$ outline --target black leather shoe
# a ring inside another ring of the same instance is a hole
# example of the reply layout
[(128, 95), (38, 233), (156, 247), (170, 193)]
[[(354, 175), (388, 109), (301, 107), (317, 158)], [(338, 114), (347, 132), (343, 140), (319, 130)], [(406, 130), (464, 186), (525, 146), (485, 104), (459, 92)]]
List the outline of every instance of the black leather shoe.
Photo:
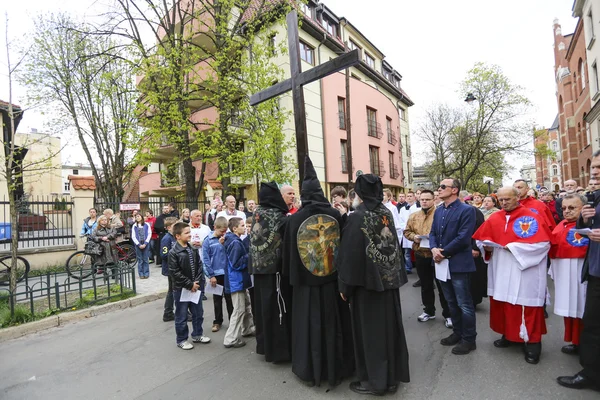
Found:
[(413, 283), (412, 287), (421, 287), (422, 285), (420, 280), (416, 281), (415, 283)]
[(174, 314), (164, 314), (163, 317), (163, 321), (165, 322), (174, 321)]
[(562, 376), (557, 378), (557, 383), (565, 387), (575, 389), (581, 389), (590, 388), (598, 390), (600, 389), (598, 385), (591, 381), (587, 378), (579, 373), (575, 374), (577, 375), (571, 376)]
[(453, 346), (452, 352), (453, 354), (458, 355), (465, 355), (476, 349), (476, 343), (471, 343), (463, 341), (461, 341), (461, 342), (454, 347)]
[(395, 394), (397, 392), (398, 386), (396, 385), (390, 385), (392, 386), (388, 386), (387, 391), (387, 393)]
[(461, 340), (460, 336), (454, 333), (452, 333), (452, 334), (445, 338), (441, 339), (440, 343), (445, 346), (453, 346), (457, 345), (460, 341)]
[(566, 345), (561, 348), (561, 352), (572, 355), (574, 354), (578, 354), (579, 352), (579, 346), (574, 344), (568, 344), (570, 345)]
[(539, 353), (526, 350), (525, 353), (525, 360), (527, 363), (534, 364), (538, 364), (540, 359), (540, 355)]
[(386, 392), (382, 392), (372, 391), (362, 386), (360, 382), (356, 381), (351, 383), (350, 382), (349, 389), (352, 391), (359, 394), (369, 394), (377, 396), (383, 396)]
[(408, 275), (412, 274), (412, 271), (408, 271), (407, 269), (406, 274)]
[(508, 347), (513, 343), (509, 341), (503, 336), (499, 339), (494, 341), (493, 343), (495, 347), (500, 348), (506, 348)]

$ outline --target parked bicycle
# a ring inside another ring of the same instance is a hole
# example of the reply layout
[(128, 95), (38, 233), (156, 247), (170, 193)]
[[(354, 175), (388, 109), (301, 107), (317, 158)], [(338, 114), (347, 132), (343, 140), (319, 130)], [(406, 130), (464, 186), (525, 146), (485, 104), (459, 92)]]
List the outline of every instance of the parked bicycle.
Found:
[[(5, 256), (0, 259), (0, 286), (7, 286), (10, 284), (10, 280), (12, 261), (12, 256)], [(17, 256), (17, 283), (23, 281), (27, 276), (30, 270), (30, 265), (28, 261), (24, 258), (20, 256)]]
[[(78, 279), (84, 279), (98, 272), (104, 273), (103, 269), (99, 271), (94, 264), (93, 256), (86, 254), (84, 250), (74, 252), (67, 260), (66, 265), (67, 274), (72, 277)], [(122, 241), (118, 243), (115, 243), (114, 247), (119, 261), (126, 263), (129, 268), (134, 267), (137, 261), (136, 258), (135, 249), (128, 241)]]

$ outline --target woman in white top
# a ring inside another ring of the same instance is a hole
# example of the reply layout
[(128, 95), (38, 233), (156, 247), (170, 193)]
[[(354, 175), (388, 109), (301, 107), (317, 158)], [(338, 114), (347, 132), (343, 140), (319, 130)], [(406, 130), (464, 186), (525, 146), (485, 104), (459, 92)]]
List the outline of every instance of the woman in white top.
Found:
[(132, 227), (131, 238), (135, 246), (138, 268), (138, 272), (140, 279), (147, 279), (149, 276), (149, 259), (150, 249), (149, 245), (152, 234), (152, 230), (149, 224), (144, 221), (144, 217), (140, 214), (135, 215), (135, 222)]

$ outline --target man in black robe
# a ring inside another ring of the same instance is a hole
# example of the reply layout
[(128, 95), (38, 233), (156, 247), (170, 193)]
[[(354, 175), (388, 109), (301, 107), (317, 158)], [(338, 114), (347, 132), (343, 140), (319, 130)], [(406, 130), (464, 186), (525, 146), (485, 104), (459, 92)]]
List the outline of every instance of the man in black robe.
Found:
[(255, 304), (253, 310), (255, 320), (257, 348), (256, 352), (265, 356), (265, 360), (269, 362), (283, 362), (291, 360), (291, 288), (288, 281), (281, 278), (281, 259), (282, 235), (288, 210), (276, 182), (262, 183), (259, 193), (259, 206), (253, 216), (253, 222), (250, 232), (250, 272), (254, 277), (254, 297)]
[(356, 375), (359, 380), (350, 384), (350, 389), (356, 393), (382, 395), (387, 392), (395, 393), (399, 382), (409, 382), (408, 352), (402, 320), (399, 288), (408, 281), (392, 215), (382, 203), (383, 198), (381, 178), (371, 174), (359, 175), (355, 185), (356, 197), (354, 201), (354, 212), (349, 216), (343, 229), (338, 265), (339, 289), (341, 296), (349, 301), (351, 314), (356, 364)]
[(293, 288), (292, 333), (292, 371), (301, 379), (312, 385), (320, 386), (321, 380), (327, 380), (330, 386), (335, 386), (354, 372), (354, 362), (351, 325), (348, 305), (340, 298), (337, 286), (337, 257), (340, 241), (340, 229), (343, 224), (340, 212), (331, 206), (323, 192), (310, 158), (306, 157), (304, 179), (301, 192), (302, 208), (287, 219), (283, 249), (283, 275), (288, 277)]

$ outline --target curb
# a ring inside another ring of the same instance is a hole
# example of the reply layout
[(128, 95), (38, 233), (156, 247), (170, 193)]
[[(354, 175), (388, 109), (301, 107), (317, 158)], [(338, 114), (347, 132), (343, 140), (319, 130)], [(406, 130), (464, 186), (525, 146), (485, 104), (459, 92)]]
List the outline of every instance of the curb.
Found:
[(0, 329), (0, 342), (7, 341), (60, 326), (116, 311), (138, 306), (150, 302), (165, 298), (168, 292), (161, 292), (157, 293), (151, 293), (139, 295), (131, 298), (119, 301), (72, 312), (66, 312), (51, 316), (40, 320), (27, 323), (22, 325)]

